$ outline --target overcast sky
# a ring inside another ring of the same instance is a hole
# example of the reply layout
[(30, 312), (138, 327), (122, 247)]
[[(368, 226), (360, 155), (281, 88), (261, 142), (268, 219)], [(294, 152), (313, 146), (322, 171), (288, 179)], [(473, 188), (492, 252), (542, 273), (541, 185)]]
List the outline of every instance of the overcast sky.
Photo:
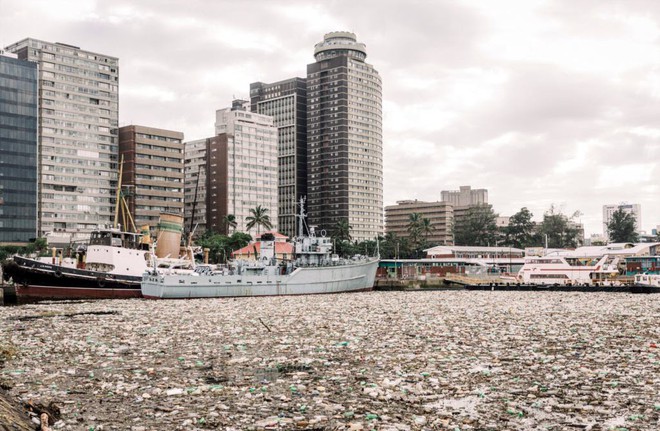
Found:
[(511, 215), (526, 205), (538, 221), (553, 202), (567, 215), (579, 210), (587, 233), (602, 233), (602, 204), (625, 202), (642, 205), (642, 227), (648, 231), (660, 223), (660, 0), (563, 0), (368, 1), (204, 0), (170, 1), (163, 0), (99, 1), (73, 0), (0, 0), (0, 43), (3, 47), (26, 37), (70, 44), (120, 58), (120, 125), (135, 124), (184, 131), (187, 140), (213, 136), (214, 110), (228, 106), (233, 98), (247, 98), (251, 81), (272, 82), (306, 74), (306, 65), (313, 62), (313, 47), (328, 31), (351, 30), (367, 47), (368, 59), (383, 77), (384, 139), (384, 198), (386, 206), (403, 199), (440, 200), (440, 191), (455, 189), (462, 185), (489, 189), (489, 200), (500, 215)]

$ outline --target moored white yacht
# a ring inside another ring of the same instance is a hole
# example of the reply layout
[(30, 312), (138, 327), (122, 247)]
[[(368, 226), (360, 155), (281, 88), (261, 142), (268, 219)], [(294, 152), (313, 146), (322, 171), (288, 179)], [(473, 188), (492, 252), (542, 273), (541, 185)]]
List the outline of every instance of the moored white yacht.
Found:
[(616, 256), (604, 255), (598, 259), (590, 258), (547, 255), (540, 257), (532, 257), (526, 258), (525, 263), (517, 275), (517, 281), (522, 284), (537, 285), (562, 286), (614, 286), (619, 284), (615, 279), (619, 273), (618, 265), (620, 258)]

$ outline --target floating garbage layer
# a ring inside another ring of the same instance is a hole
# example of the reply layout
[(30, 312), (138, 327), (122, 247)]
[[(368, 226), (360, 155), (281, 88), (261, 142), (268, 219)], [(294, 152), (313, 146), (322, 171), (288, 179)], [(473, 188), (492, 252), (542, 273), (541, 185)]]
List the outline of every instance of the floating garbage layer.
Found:
[(167, 301), (123, 300), (38, 304), (2, 309), (0, 343), (13, 352), (1, 371), (0, 382), (15, 398), (59, 407), (59, 415), (53, 429), (118, 430), (184, 429), (377, 430), (655, 430), (660, 429), (660, 324), (660, 300), (643, 295), (597, 293), (448, 291), (442, 292), (384, 292), (313, 296)]

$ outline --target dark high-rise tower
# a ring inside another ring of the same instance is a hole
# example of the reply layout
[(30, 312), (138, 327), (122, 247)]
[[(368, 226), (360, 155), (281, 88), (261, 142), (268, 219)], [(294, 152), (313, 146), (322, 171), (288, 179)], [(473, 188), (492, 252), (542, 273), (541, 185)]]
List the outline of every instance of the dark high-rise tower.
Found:
[(315, 56), (316, 62), (307, 66), (308, 134), (308, 203), (309, 223), (331, 232), (340, 220), (347, 220), (351, 228), (351, 236), (356, 240), (372, 239), (383, 232), (382, 96), (381, 79), (377, 71), (366, 61), (366, 48), (364, 44), (357, 42), (355, 34), (348, 32), (335, 32), (324, 35), (324, 41), (315, 45)]
[(0, 243), (24, 243), (37, 237), (37, 196), (38, 148), (37, 134), (38, 78), (37, 63), (0, 55)]
[(250, 84), (251, 112), (272, 116), (278, 135), (278, 224), (280, 232), (290, 236), (296, 236), (296, 221), (297, 203), (300, 197), (307, 195), (307, 113), (306, 80), (301, 78), (294, 78), (270, 84), (259, 82)]

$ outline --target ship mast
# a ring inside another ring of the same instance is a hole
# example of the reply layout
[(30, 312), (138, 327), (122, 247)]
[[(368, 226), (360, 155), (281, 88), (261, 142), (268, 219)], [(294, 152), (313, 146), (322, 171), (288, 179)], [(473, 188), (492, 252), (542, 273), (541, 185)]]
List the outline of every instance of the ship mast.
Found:
[(304, 208), (305, 201), (305, 197), (301, 195), (299, 205), (300, 206), (299, 215), (296, 216), (299, 218), (298, 230), (297, 235), (300, 236), (304, 236), (304, 220), (306, 216)]
[(119, 211), (121, 199), (121, 189), (123, 170), (123, 165), (124, 157), (122, 153), (120, 163), (120, 167), (117, 187), (116, 194), (116, 200), (114, 220), (113, 227), (117, 229), (119, 215)]

